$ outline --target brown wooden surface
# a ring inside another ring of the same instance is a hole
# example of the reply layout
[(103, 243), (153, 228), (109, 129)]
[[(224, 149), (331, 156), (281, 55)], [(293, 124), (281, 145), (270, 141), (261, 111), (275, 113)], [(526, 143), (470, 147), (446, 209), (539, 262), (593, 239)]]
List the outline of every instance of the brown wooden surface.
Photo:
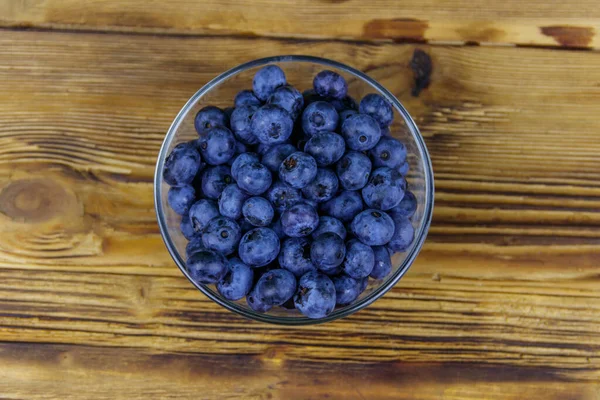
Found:
[[(504, 20), (511, 15), (531, 33), (545, 24), (593, 25), (596, 9), (590, 4), (504, 2), (500, 3), (420, 2), (375, 1), (368, 11), (352, 13), (353, 1), (281, 3), (281, 11), (249, 8), (249, 2), (232, 2), (225, 13), (215, 2), (123, 2), (47, 1), (0, 1), (0, 19), (6, 28), (0, 32), (0, 337), (0, 399), (518, 399), (600, 399), (600, 56), (594, 51), (407, 43), (370, 43), (357, 27), (372, 18), (425, 18), (449, 27), (461, 20)], [(308, 53), (347, 62), (384, 83), (406, 106), (420, 126), (432, 156), (436, 178), (436, 209), (429, 238), (417, 261), (400, 284), (373, 305), (346, 319), (314, 327), (286, 328), (247, 321), (214, 305), (188, 283), (172, 262), (160, 238), (154, 216), (151, 181), (157, 152), (169, 123), (187, 98), (217, 73), (249, 59), (283, 53)], [(408, 63), (417, 47), (432, 56), (431, 86), (413, 98), (413, 73)], [(345, 15), (347, 23), (326, 23), (337, 11)], [(526, 42), (552, 45), (537, 34)], [(571, 30), (568, 43), (579, 40), (578, 30)], [(25, 25), (45, 30), (19, 31)], [(250, 37), (249, 33), (283, 38)], [(285, 39), (298, 36), (320, 40)]]

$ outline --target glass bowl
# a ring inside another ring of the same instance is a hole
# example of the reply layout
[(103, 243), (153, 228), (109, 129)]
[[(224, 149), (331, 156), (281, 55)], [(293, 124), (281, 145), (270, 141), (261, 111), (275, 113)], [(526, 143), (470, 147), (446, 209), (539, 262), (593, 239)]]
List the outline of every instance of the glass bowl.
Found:
[[(433, 174), (430, 158), (421, 134), (407, 111), (393, 95), (376, 81), (356, 69), (331, 60), (307, 56), (277, 56), (248, 62), (223, 73), (209, 82), (191, 97), (177, 115), (167, 133), (159, 153), (154, 182), (155, 208), (162, 237), (173, 259), (181, 271), (195, 287), (215, 302), (229, 310), (258, 321), (287, 325), (300, 325), (321, 323), (334, 320), (351, 314), (367, 306), (386, 293), (402, 278), (416, 258), (426, 238), (432, 217), (434, 194)], [(366, 289), (352, 305), (337, 308), (324, 319), (309, 319), (296, 310), (287, 310), (281, 307), (275, 307), (265, 314), (258, 313), (249, 308), (244, 300), (230, 301), (221, 296), (213, 285), (200, 284), (192, 280), (186, 270), (184, 257), (187, 240), (180, 231), (181, 217), (171, 210), (167, 202), (168, 184), (164, 181), (162, 172), (165, 160), (175, 145), (198, 137), (194, 127), (194, 117), (198, 110), (208, 105), (214, 105), (222, 108), (231, 107), (236, 93), (243, 89), (251, 89), (253, 75), (266, 64), (276, 64), (284, 70), (289, 83), (301, 91), (311, 88), (313, 77), (323, 69), (333, 70), (346, 78), (349, 87), (348, 94), (358, 100), (368, 93), (378, 93), (387, 98), (394, 108), (394, 121), (390, 128), (391, 135), (406, 144), (410, 168), (407, 178), (409, 188), (414, 194), (418, 202), (417, 211), (411, 219), (415, 232), (414, 241), (405, 252), (395, 254), (392, 258), (392, 272), (382, 280), (370, 279)]]

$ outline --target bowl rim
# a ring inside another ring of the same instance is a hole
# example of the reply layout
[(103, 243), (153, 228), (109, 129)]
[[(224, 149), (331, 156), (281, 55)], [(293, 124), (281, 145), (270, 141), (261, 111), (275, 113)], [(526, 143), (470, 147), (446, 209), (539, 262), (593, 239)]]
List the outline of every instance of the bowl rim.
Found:
[[(339, 62), (324, 58), (305, 55), (282, 55), (257, 59), (241, 64), (222, 73), (208, 82), (191, 97), (180, 110), (167, 131), (159, 152), (154, 175), (154, 194), (155, 210), (161, 236), (171, 256), (180, 270), (193, 285), (210, 299), (228, 310), (257, 321), (289, 326), (320, 324), (348, 316), (366, 307), (382, 296), (395, 286), (413, 264), (425, 241), (432, 220), (434, 201), (434, 178), (430, 156), (420, 131), (411, 116), (398, 99), (374, 79), (354, 68)], [(245, 70), (269, 64), (279, 64), (288, 62), (308, 62), (339, 69), (368, 83), (389, 101), (403, 117), (420, 152), (423, 156), (424, 174), (425, 205), (422, 222), (415, 234), (415, 240), (403, 262), (394, 274), (386, 282), (352, 305), (333, 312), (326, 317), (319, 319), (312, 319), (302, 316), (285, 317), (259, 313), (222, 298), (207, 286), (194, 281), (186, 271), (185, 262), (179, 253), (169, 233), (162, 202), (162, 173), (168, 150), (183, 119), (200, 98), (221, 83)]]

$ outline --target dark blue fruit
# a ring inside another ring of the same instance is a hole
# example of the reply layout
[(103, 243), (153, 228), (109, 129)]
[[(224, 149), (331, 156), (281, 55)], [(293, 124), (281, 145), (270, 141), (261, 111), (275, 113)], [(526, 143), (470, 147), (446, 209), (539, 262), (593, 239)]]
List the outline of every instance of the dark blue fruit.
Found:
[(417, 202), (416, 198), (413, 193), (407, 190), (404, 194), (404, 196), (398, 205), (389, 211), (390, 216), (394, 219), (399, 218), (411, 218), (416, 211), (417, 207)]
[(281, 218), (281, 222), (283, 231), (287, 236), (294, 237), (301, 237), (310, 235), (317, 227), (319, 222), (319, 216), (314, 207), (303, 202), (299, 202), (283, 212)]
[(236, 141), (234, 136), (230, 130), (225, 127), (219, 126), (210, 129), (198, 139), (198, 147), (205, 162), (211, 165), (219, 165), (225, 163), (231, 159), (235, 152), (235, 145)]
[(374, 279), (382, 279), (389, 275), (391, 271), (392, 266), (389, 251), (383, 246), (376, 246), (371, 248), (374, 252), (375, 260), (374, 267), (369, 276)]
[(217, 204), (216, 205), (214, 201), (206, 199), (200, 199), (190, 207), (189, 214), (190, 221), (195, 232), (198, 233), (202, 232), (207, 225), (208, 225), (209, 221), (218, 216), (219, 216), (219, 212)]
[(170, 206), (177, 214), (182, 215), (188, 213), (189, 209), (195, 200), (195, 192), (194, 188), (190, 185), (184, 185), (182, 186), (174, 186), (169, 189), (167, 201)]
[(366, 278), (359, 279), (360, 288), (359, 289), (360, 293), (364, 292), (368, 285), (369, 279), (369, 277), (364, 277)]
[(234, 182), (229, 166), (221, 165), (205, 169), (202, 174), (201, 183), (202, 192), (204, 196), (210, 199), (217, 199), (226, 186)]
[(255, 75), (253, 81), (253, 91), (256, 97), (265, 102), (274, 91), (275, 89), (286, 84), (286, 79), (285, 74), (282, 69), (275, 65), (269, 65), (260, 69)]
[(316, 266), (312, 263), (310, 254), (311, 244), (312, 242), (308, 239), (303, 237), (301, 238), (289, 238), (283, 241), (279, 255), (278, 260), (281, 267), (293, 273), (296, 277), (300, 277), (309, 271), (316, 270)]
[(234, 160), (237, 155), (243, 154), (248, 152), (248, 146), (250, 145), (247, 145), (238, 140), (236, 140), (235, 147), (235, 153), (233, 158), (228, 161), (227, 165), (232, 165), (232, 164)]
[(398, 171), (385, 167), (381, 167), (373, 171), (366, 186), (362, 190), (362, 196), (368, 207), (386, 211), (398, 205), (403, 198), (406, 188), (406, 181)]
[(377, 122), (369, 116), (364, 114), (356, 114), (346, 119), (342, 125), (341, 132), (346, 142), (346, 146), (352, 150), (361, 151), (369, 150), (377, 144), (381, 137), (381, 131)]
[(306, 316), (315, 319), (322, 318), (330, 314), (334, 309), (336, 302), (336, 293), (334, 285), (330, 278), (324, 274), (315, 271), (311, 271), (302, 276), (299, 282), (297, 291), (294, 297), (294, 301), (296, 308)]
[(390, 216), (383, 211), (372, 209), (368, 209), (356, 215), (351, 224), (351, 232), (363, 243), (370, 246), (381, 246), (387, 244), (393, 236), (395, 227), (394, 222)]
[(258, 296), (256, 296), (254, 291), (251, 291), (246, 297), (246, 301), (249, 307), (256, 312), (265, 313), (269, 311), (273, 307), (266, 304), (259, 300)]
[(302, 199), (300, 190), (294, 188), (279, 180), (274, 182), (268, 190), (266, 194), (266, 198), (270, 201), (276, 211), (280, 213), (292, 206)]
[(250, 105), (261, 106), (262, 102), (257, 98), (251, 90), (243, 90), (238, 92), (234, 100), (234, 104), (236, 108)]
[(180, 223), (180, 229), (184, 237), (189, 240), (195, 235), (195, 230), (194, 232), (193, 226), (189, 217), (189, 209), (187, 214), (182, 215)]
[(323, 101), (317, 101), (308, 105), (305, 109), (302, 115), (302, 127), (304, 132), (309, 136), (311, 136), (317, 133), (327, 131), (334, 131), (338, 124), (339, 116), (334, 106), (327, 102)]
[(284, 269), (274, 269), (263, 274), (256, 284), (252, 292), (254, 297), (259, 299), (260, 302), (269, 306), (277, 306), (283, 304), (293, 296), (296, 290), (297, 283), (295, 277), (291, 272)]
[(261, 267), (267, 265), (277, 258), (280, 248), (280, 243), (279, 238), (273, 230), (268, 228), (256, 228), (247, 232), (240, 241), (238, 252), (243, 262), (252, 267)]
[(265, 192), (271, 186), (272, 180), (271, 172), (263, 165), (257, 162), (252, 162), (244, 165), (238, 170), (237, 175), (238, 176), (237, 183), (240, 188), (252, 195), (259, 195)]
[(254, 134), (252, 130), (252, 118), (254, 114), (259, 108), (255, 105), (249, 105), (245, 106), (242, 106), (235, 109), (231, 117), (230, 126), (237, 139), (246, 144), (251, 145), (258, 143), (258, 138)]
[(342, 191), (339, 195), (328, 201), (321, 204), (321, 211), (326, 215), (334, 217), (345, 223), (351, 221), (357, 213), (363, 210), (363, 204), (361, 196), (357, 191)]
[(313, 84), (314, 89), (317, 94), (324, 97), (329, 97), (337, 99), (342, 99), (347, 95), (348, 87), (346, 80), (339, 74), (333, 71), (327, 70), (323, 70), (314, 77)]
[(182, 185), (191, 183), (201, 167), (201, 157), (194, 145), (187, 143), (181, 143), (174, 147), (172, 151), (166, 159), (164, 164), (163, 177), (166, 182), (172, 186)]
[(336, 165), (336, 171), (340, 182), (340, 186), (346, 190), (358, 190), (363, 188), (367, 183), (371, 173), (372, 165), (371, 161), (368, 156), (362, 153), (353, 151), (350, 151), (344, 155)]
[(253, 162), (259, 162), (260, 160), (256, 153), (248, 152), (249, 153), (244, 153), (237, 156), (234, 160), (231, 166), (231, 174), (236, 181), (238, 180), (238, 173), (240, 168), (246, 164)]
[(354, 239), (347, 242), (346, 247), (346, 254), (343, 266), (344, 272), (351, 277), (357, 279), (368, 277), (374, 267), (375, 258), (374, 257), (374, 253), (370, 246), (366, 245), (355, 239)]
[(398, 171), (404, 176), (406, 176), (408, 174), (410, 167), (409, 163), (408, 162), (404, 162), (398, 169)]
[(312, 136), (305, 145), (304, 151), (312, 156), (320, 167), (328, 166), (336, 162), (344, 155), (345, 149), (345, 140), (339, 135), (332, 132), (321, 132)]
[(314, 241), (311, 246), (310, 254), (312, 262), (318, 269), (329, 271), (339, 266), (343, 263), (346, 252), (346, 250), (343, 239), (335, 233), (331, 232), (327, 232), (318, 236)]
[(287, 111), (294, 120), (299, 116), (302, 111), (304, 104), (303, 95), (296, 89), (289, 85), (279, 87), (273, 91), (268, 100), (268, 103), (278, 106)]
[(241, 235), (241, 230), (238, 224), (234, 221), (226, 217), (221, 216), (211, 219), (203, 231), (202, 236), (203, 243), (208, 249), (220, 252), (225, 255), (232, 254), (237, 248)]
[(330, 200), (337, 192), (339, 186), (337, 175), (329, 169), (319, 168), (315, 177), (308, 185), (302, 188), (302, 192), (307, 199), (318, 203)]
[(308, 105), (317, 101), (324, 101), (328, 100), (324, 97), (317, 94), (314, 90), (315, 89), (307, 89), (302, 93), (304, 101), (304, 106), (307, 107)]
[[(226, 121), (229, 122), (231, 118), (231, 116), (235, 108), (233, 107), (228, 107), (223, 110), (223, 111), (226, 117)], [(226, 126), (229, 127), (229, 125)]]
[(289, 113), (280, 107), (273, 105), (267, 104), (256, 111), (253, 115), (251, 121), (251, 127), (252, 131), (257, 138), (259, 142), (267, 145), (271, 145), (287, 141), (291, 134), (293, 129), (293, 120)]
[(410, 246), (414, 239), (414, 229), (409, 219), (403, 218), (394, 218), (395, 226), (395, 231), (393, 236), (387, 246), (393, 253), (406, 251)]
[(359, 111), (360, 113), (369, 115), (376, 120), (381, 128), (388, 127), (392, 123), (394, 116), (391, 104), (384, 98), (380, 95), (376, 94), (367, 94), (361, 101), (359, 105)]
[(332, 281), (335, 287), (336, 293), (336, 304), (341, 306), (347, 305), (355, 301), (358, 297), (360, 293), (360, 283), (356, 280), (346, 275), (342, 275), (337, 277), (333, 277)]
[(280, 166), (283, 161), (290, 155), (297, 151), (296, 147), (291, 144), (285, 143), (287, 144), (278, 144), (271, 147), (266, 151), (262, 157), (262, 162), (270, 171), (274, 172), (278, 172)]
[(406, 161), (407, 151), (403, 143), (391, 137), (383, 136), (374, 148), (369, 151), (369, 154), (373, 161), (373, 165), (376, 167), (388, 167), (394, 169), (398, 168)]
[(279, 171), (279, 176), (281, 180), (293, 188), (299, 189), (308, 185), (315, 177), (317, 173), (317, 164), (314, 158), (308, 154), (301, 152), (295, 152), (286, 158), (280, 166)]
[(270, 230), (271, 228), (281, 240), (285, 239), (287, 237), (283, 231), (280, 218), (279, 218), (273, 222), (270, 226)]
[(254, 271), (237, 258), (231, 258), (228, 262), (228, 271), (224, 278), (217, 283), (216, 288), (222, 296), (229, 300), (234, 301), (241, 299), (249, 293), (252, 287)]
[(340, 113), (346, 110), (350, 110), (357, 111), (358, 109), (358, 104), (355, 99), (350, 96), (346, 96), (341, 99), (332, 98), (328, 98), (327, 101), (331, 103), (336, 109)]
[(256, 226), (253, 225), (244, 218), (242, 218), (237, 221), (240, 226), (240, 227), (242, 234), (244, 234), (250, 230), (255, 228)]
[(261, 227), (270, 225), (274, 215), (274, 209), (269, 201), (262, 197), (251, 197), (244, 202), (242, 209), (242, 213), (246, 221), (247, 221), (252, 225)]
[(205, 250), (209, 250), (203, 244), (201, 235), (198, 234), (193, 237), (190, 240), (186, 246), (186, 259), (191, 257), (194, 253)]
[(338, 125), (341, 131), (341, 128), (344, 122), (345, 121), (349, 118), (359, 113), (355, 110), (351, 109), (346, 109), (339, 112), (339, 120)]
[(325, 216), (321, 216), (319, 219), (319, 224), (316, 230), (312, 234), (312, 238), (315, 239), (322, 234), (328, 232), (332, 232), (338, 235), (343, 239), (345, 239), (347, 233), (343, 223), (339, 220), (333, 217)]
[(219, 211), (221, 215), (236, 220), (242, 216), (242, 207), (248, 196), (246, 193), (235, 184), (229, 184), (223, 191), (219, 197), (218, 200)]
[(194, 123), (197, 133), (201, 136), (206, 133), (211, 129), (218, 126), (227, 126), (227, 117), (225, 113), (219, 108), (214, 106), (207, 106), (198, 111), (195, 117)]
[(228, 271), (227, 262), (226, 258), (218, 252), (209, 250), (197, 251), (189, 257), (186, 264), (188, 273), (193, 281), (203, 284), (212, 284), (216, 283), (222, 279)]

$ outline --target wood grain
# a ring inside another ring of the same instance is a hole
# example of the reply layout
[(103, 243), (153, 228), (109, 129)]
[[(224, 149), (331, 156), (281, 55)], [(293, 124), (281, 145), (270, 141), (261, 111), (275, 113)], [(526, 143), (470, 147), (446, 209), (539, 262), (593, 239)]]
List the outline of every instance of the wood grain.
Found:
[[(161, 242), (153, 211), (151, 178), (158, 149), (172, 118), (191, 94), (216, 74), (251, 57), (306, 52), (306, 42), (268, 39), (205, 38), (3, 31), (0, 35), (0, 338), (0, 398), (17, 399), (48, 398), (179, 398), (282, 399), (327, 398), (372, 399), (597, 399), (600, 395), (600, 233), (600, 168), (597, 109), (600, 93), (600, 53), (512, 48), (418, 46), (403, 44), (358, 44), (329, 41), (310, 42), (311, 53), (349, 63), (379, 80), (403, 101), (421, 128), (434, 161), (437, 197), (434, 221), (427, 244), (410, 272), (391, 292), (363, 311), (335, 323), (303, 328), (286, 328), (247, 321), (211, 303), (180, 275)], [(409, 63), (417, 47), (431, 56), (433, 68), (430, 86), (415, 97), (411, 95), (414, 78)]]
[(429, 41), (435, 43), (465, 43), (508, 44), (599, 48), (600, 14), (596, 1), (584, 0), (573, 3), (555, 0), (547, 1), (527, 1), (509, 0), (500, 2), (456, 0), (445, 1), (431, 0), (411, 0), (407, 1), (377, 0), (366, 3), (361, 0), (305, 0), (293, 1), (261, 0), (205, 0), (201, 1), (177, 0), (167, 2), (131, 0), (124, 1), (110, 0), (83, 2), (75, 0), (0, 0), (0, 26), (28, 28), (92, 30), (194, 35), (221, 35), (287, 37), (320, 39), (408, 41)]

